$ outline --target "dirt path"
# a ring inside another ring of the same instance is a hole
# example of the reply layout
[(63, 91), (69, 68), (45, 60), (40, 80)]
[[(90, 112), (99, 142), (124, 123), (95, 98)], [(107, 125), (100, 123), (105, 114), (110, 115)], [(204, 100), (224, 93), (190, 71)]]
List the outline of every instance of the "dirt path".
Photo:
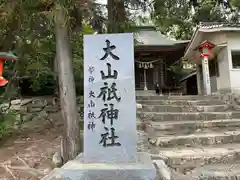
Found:
[(4, 143), (0, 144), (0, 180), (38, 180), (46, 174), (50, 172), (54, 167), (51, 161), (52, 156), (55, 152), (60, 150), (61, 135), (63, 131), (63, 126), (58, 122), (56, 121), (60, 119), (56, 115), (52, 119), (56, 120), (55, 121), (54, 125), (47, 122), (42, 121), (30, 126), (32, 128), (28, 128), (23, 129), (19, 135), (14, 135), (8, 138)]

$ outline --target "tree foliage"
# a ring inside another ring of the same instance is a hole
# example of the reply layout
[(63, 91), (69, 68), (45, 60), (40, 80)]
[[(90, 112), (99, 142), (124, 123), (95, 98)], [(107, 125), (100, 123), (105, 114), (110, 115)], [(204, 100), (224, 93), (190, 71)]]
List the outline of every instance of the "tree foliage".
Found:
[(199, 24), (199, 22), (204, 21), (211, 22), (209, 21), (226, 22), (239, 22), (240, 18), (239, 13), (239, 3), (237, 3), (237, 0), (230, 1), (229, 7), (224, 5), (223, 1), (211, 0), (190, 1), (188, 0), (159, 0), (154, 2), (154, 8), (152, 12), (151, 11), (151, 16), (155, 24), (159, 26), (162, 32), (178, 39), (190, 39), (192, 34), (188, 32), (193, 32), (195, 26)]
[[(81, 0), (22, 0), (16, 1), (10, 0), (0, 0), (0, 51), (11, 51), (21, 58), (18, 64), (16, 62), (17, 70), (15, 81), (16, 86), (23, 86), (21, 91), (33, 91), (47, 93), (51, 93), (56, 86), (56, 73), (54, 70), (54, 61), (56, 54), (56, 41), (54, 31), (55, 5), (59, 4), (63, 6), (67, 13), (67, 19), (70, 23), (70, 35), (71, 39), (75, 79), (76, 83), (77, 93), (82, 93), (83, 67), (83, 56), (82, 52), (83, 46), (82, 35), (85, 33), (92, 33), (96, 31), (103, 33), (107, 32), (107, 27), (109, 32), (122, 32), (131, 31), (132, 25), (136, 25), (136, 19), (141, 19), (141, 13), (147, 11), (151, 16), (152, 21), (158, 26), (163, 33), (179, 39), (190, 39), (195, 26), (201, 21), (239, 22), (239, 12), (240, 6), (237, 0), (231, 0), (228, 8), (224, 10), (222, 1), (212, 0), (202, 0), (198, 1), (188, 0), (144, 0), (108, 1), (108, 5), (99, 4), (92, 0), (85, 1)], [(5, 76), (9, 77), (13, 76), (13, 64), (9, 62), (6, 66)]]
[[(147, 8), (147, 1), (143, 0), (113, 1), (114, 3), (107, 6), (97, 3), (93, 0), (84, 1), (82, 0), (34, 0), (21, 0), (17, 1), (1, 0), (0, 3), (0, 51), (11, 51), (17, 55), (21, 60), (16, 64), (17, 68), (17, 74), (14, 81), (15, 85), (21, 87), (21, 92), (26, 92), (33, 91), (37, 94), (41, 93), (46, 94), (52, 93), (56, 86), (56, 73), (54, 70), (54, 61), (56, 54), (56, 41), (54, 33), (55, 5), (59, 4), (64, 7), (67, 15), (66, 20), (70, 22), (70, 32), (72, 47), (75, 79), (78, 93), (82, 93), (83, 75), (82, 58), (82, 35), (85, 33), (93, 33), (96, 29), (99, 33), (103, 33), (107, 31), (106, 26), (110, 29), (113, 28), (112, 32), (118, 32), (129, 31), (130, 27), (134, 22), (132, 19), (132, 12), (144, 10)], [(10, 77), (14, 74), (13, 70), (13, 66), (11, 63), (6, 65), (5, 71), (5, 75)], [(107, 16), (105, 12), (108, 6), (112, 13)], [(84, 24), (83, 31), (81, 26), (82, 22)]]
[[(64, 1), (38, 0), (34, 1), (30, 0), (20, 1), (8, 1), (2, 0), (0, 6), (0, 22), (1, 20), (0, 29), (0, 51), (8, 51), (10, 50), (17, 55), (21, 59), (17, 65), (17, 75), (16, 80), (18, 85), (24, 86), (24, 90), (41, 92), (45, 93), (52, 93), (56, 85), (56, 80), (54, 70), (54, 62), (56, 51), (56, 44), (54, 32), (54, 15), (55, 11), (53, 7), (55, 2), (63, 5), (68, 15), (67, 19), (71, 25), (71, 40), (73, 48), (74, 65), (76, 71), (75, 76), (78, 82), (77, 90), (82, 88), (82, 76), (79, 77), (79, 71), (82, 71), (82, 35), (85, 31), (89, 31), (93, 32), (90, 26), (92, 22), (89, 18), (90, 14), (89, 14), (92, 4), (87, 6), (85, 1), (74, 0), (68, 1)], [(12, 68), (13, 70), (12, 63), (6, 66), (5, 75), (13, 75)], [(80, 32), (82, 20), (82, 15), (87, 20), (82, 31)], [(29, 89), (25, 87), (29, 85)]]

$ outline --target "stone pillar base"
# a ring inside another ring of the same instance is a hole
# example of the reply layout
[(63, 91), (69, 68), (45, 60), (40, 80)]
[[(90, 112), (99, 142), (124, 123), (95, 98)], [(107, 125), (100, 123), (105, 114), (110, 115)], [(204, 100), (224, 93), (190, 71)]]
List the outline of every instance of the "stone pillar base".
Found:
[(138, 159), (136, 163), (123, 164), (123, 163), (110, 164), (104, 163), (83, 163), (83, 159), (76, 159), (67, 163), (61, 168), (57, 168), (53, 170), (50, 174), (41, 180), (55, 180), (59, 179), (64, 180), (156, 180), (157, 176), (157, 173), (149, 154), (147, 153), (137, 153)]

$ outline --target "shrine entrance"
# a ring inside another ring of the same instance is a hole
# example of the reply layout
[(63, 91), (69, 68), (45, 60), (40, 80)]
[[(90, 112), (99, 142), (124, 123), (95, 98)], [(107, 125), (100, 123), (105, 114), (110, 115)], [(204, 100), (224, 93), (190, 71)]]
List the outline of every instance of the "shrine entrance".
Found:
[[(141, 61), (136, 61), (135, 64), (135, 77), (136, 89), (139, 90), (152, 90), (155, 88), (155, 84), (157, 83), (162, 84), (160, 83), (161, 81), (161, 73), (159, 73), (159, 64), (160, 60), (157, 60), (153, 61), (149, 61), (145, 62)], [(164, 83), (164, 82), (162, 83), (163, 85)], [(164, 77), (164, 74), (163, 75)]]

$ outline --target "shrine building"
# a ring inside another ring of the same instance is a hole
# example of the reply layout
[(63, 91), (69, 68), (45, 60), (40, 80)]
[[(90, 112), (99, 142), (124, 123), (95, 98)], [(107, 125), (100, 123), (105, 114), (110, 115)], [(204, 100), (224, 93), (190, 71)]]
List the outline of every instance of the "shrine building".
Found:
[(172, 40), (168, 38), (162, 34), (153, 26), (139, 26), (141, 27), (136, 27), (134, 35), (135, 41), (136, 39), (135, 46), (135, 76), (136, 90), (153, 90), (157, 82), (164, 91), (170, 91), (176, 89), (177, 85), (174, 81), (173, 77), (172, 72), (168, 70), (169, 67), (178, 63), (181, 58), (184, 54), (185, 49), (190, 41), (180, 41)]
[[(191, 41), (188, 45), (185, 51), (184, 57), (188, 59), (192, 64), (197, 64), (196, 69), (196, 76), (197, 82), (198, 94), (210, 94), (219, 92), (222, 93), (228, 92), (233, 93), (239, 93), (240, 89), (240, 28), (240, 24), (230, 24), (206, 22), (202, 22), (197, 28), (192, 37)], [(194, 76), (194, 73), (191, 75)]]

